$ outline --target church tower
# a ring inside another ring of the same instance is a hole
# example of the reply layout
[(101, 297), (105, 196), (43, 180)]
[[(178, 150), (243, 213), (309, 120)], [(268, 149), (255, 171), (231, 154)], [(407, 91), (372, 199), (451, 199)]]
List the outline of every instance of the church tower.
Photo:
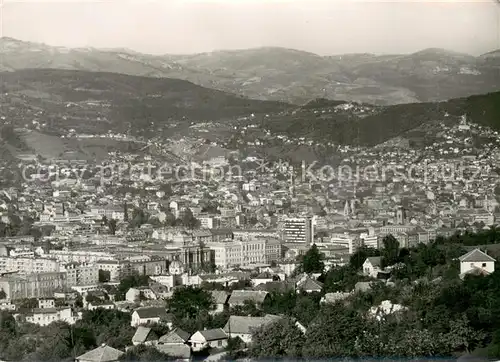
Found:
[(406, 222), (406, 213), (405, 209), (401, 206), (399, 206), (396, 210), (395, 217), (396, 215), (396, 224), (400, 225), (404, 225)]

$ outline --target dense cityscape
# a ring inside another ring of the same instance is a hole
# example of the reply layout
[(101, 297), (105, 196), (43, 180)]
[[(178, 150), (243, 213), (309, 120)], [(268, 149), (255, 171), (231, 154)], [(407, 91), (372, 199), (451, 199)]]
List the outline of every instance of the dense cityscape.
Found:
[[(299, 360), (419, 362), (491, 362), (500, 360), (500, 56), (497, 37), (476, 33), (473, 24), (498, 32), (497, 4), (448, 4), (436, 13), (437, 4), (396, 5), (374, 16), (386, 3), (378, 1), (370, 14), (363, 13), (369, 5), (321, 2), (269, 4), (207, 4), (144, 2), (111, 7), (107, 2), (38, 3), (6, 1), (0, 5), (0, 291), (0, 362), (28, 361), (105, 362), (132, 361), (286, 361)], [(473, 20), (459, 26), (449, 19), (460, 14)], [(438, 48), (447, 45), (471, 54)], [(155, 54), (140, 53), (149, 47)]]

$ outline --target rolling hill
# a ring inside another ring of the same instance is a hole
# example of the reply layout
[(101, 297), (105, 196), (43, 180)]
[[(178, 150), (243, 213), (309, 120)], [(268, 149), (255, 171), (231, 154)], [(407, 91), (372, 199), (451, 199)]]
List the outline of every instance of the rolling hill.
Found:
[(368, 146), (374, 146), (396, 137), (403, 136), (409, 132), (425, 124), (437, 121), (445, 121), (448, 115), (452, 123), (465, 113), (470, 121), (500, 131), (500, 92), (454, 99), (442, 102), (403, 104), (389, 106), (369, 107), (363, 107), (370, 112), (362, 116), (349, 111), (330, 113), (321, 111), (327, 109), (331, 110), (337, 104), (325, 102), (311, 103), (302, 108), (308, 112), (296, 112), (282, 116), (266, 118), (262, 126), (276, 133), (285, 134), (293, 138), (304, 137), (321, 141), (329, 141), (341, 144)]
[(451, 117), (466, 114), (471, 121), (500, 130), (500, 92), (454, 99), (449, 101), (378, 106), (320, 99), (313, 100), (300, 107), (280, 102), (252, 100), (215, 90), (204, 88), (184, 80), (130, 76), (122, 74), (50, 69), (28, 69), (19, 71), (0, 73), (0, 116), (3, 122), (15, 128), (35, 128), (44, 134), (63, 135), (74, 129), (77, 133), (98, 134), (113, 132), (148, 138), (158, 137), (165, 139), (204, 132), (223, 135), (223, 139), (229, 137), (233, 124), (252, 123), (262, 130), (267, 129), (273, 133), (343, 144), (364, 145), (375, 145), (401, 135), (427, 122), (442, 120), (447, 112)]
[(187, 80), (201, 86), (241, 95), (253, 99), (283, 101), (291, 103), (302, 104), (312, 99), (321, 98), (362, 102), (381, 105), (437, 101), (500, 90), (500, 59), (494, 51), (477, 57), (439, 49), (427, 49), (411, 54), (393, 55), (353, 54), (325, 57), (302, 51), (271, 47), (231, 51), (222, 51), (191, 55), (173, 55), (155, 56), (142, 54), (125, 49), (71, 49), (21, 41), (10, 38), (0, 38), (0, 71), (12, 71), (30, 68), (47, 68), (118, 73), (141, 76)]
[(12, 72), (0, 73), (0, 115), (17, 127), (21, 127), (35, 122), (54, 132), (64, 133), (71, 129), (81, 133), (104, 133), (111, 131), (146, 136), (155, 136), (158, 129), (176, 123), (188, 125), (193, 121), (204, 121), (221, 120), (261, 113), (280, 112), (290, 107), (284, 103), (246, 99), (239, 96), (201, 87), (183, 80), (132, 76), (122, 74), (50, 69), (28, 69)]

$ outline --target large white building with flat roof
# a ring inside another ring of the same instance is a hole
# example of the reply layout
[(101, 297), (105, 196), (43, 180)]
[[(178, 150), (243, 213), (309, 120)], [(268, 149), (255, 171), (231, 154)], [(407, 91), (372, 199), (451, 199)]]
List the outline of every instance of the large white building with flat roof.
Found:
[(308, 217), (296, 217), (292, 218), (285, 218), (283, 221), (283, 237), (284, 241), (288, 243), (293, 242), (291, 243), (297, 242), (311, 244), (314, 240), (314, 228), (312, 218)]

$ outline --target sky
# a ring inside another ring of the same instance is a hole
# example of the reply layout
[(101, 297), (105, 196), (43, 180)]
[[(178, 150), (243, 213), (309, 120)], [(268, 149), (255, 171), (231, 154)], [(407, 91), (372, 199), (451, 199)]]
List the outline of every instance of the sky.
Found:
[(352, 0), (252, 0), (200, 1), (182, 0), (69, 0), (50, 1), (45, 0), (1, 0), (1, 35), (23, 40), (69, 47), (124, 48), (151, 54), (185, 54), (227, 49), (240, 49), (267, 46), (276, 46), (308, 51), (322, 55), (353, 53), (409, 53), (427, 48), (440, 48), (477, 55), (500, 48), (500, 0), (472, 0), (468, 1), (446, 0), (402, 0), (398, 1)]

